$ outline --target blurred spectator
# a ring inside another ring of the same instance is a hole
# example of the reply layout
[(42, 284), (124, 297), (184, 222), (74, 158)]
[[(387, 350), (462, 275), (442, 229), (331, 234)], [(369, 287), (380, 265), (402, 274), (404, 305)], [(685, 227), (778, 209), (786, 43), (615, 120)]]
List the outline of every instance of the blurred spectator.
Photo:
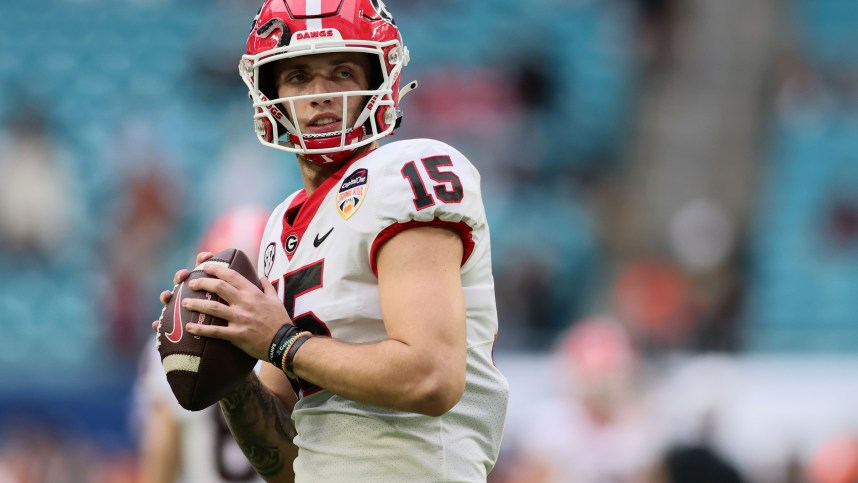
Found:
[(640, 22), (640, 36), (639, 53), (645, 63), (656, 69), (662, 69), (666, 67), (672, 62), (674, 54), (674, 32), (677, 22), (678, 8), (682, 3), (676, 0), (636, 0), (639, 12)]
[(138, 163), (130, 168), (120, 180), (118, 193), (122, 196), (115, 205), (108, 241), (108, 251), (105, 255), (109, 283), (105, 309), (110, 346), (119, 358), (127, 358), (138, 352), (140, 336), (147, 331), (148, 323), (151, 319), (151, 300), (150, 285), (159, 267), (157, 261), (163, 258), (162, 251), (174, 235), (174, 229), (179, 221), (182, 192), (181, 184), (175, 180), (175, 169), (165, 160), (157, 145), (151, 145), (144, 151), (129, 154)]
[(716, 269), (727, 260), (735, 245), (735, 226), (723, 207), (715, 201), (703, 198), (699, 198), (684, 204), (670, 222), (670, 243), (672, 250), (684, 269), (691, 273), (705, 273)]
[(665, 458), (663, 483), (743, 483), (744, 480), (736, 468), (707, 446), (677, 446), (669, 450)]
[(745, 298), (746, 273), (740, 256), (744, 248), (740, 244), (736, 224), (722, 204), (710, 199), (701, 197), (685, 203), (672, 218), (669, 227), (669, 241), (671, 252), (688, 281), (694, 322), (687, 337), (686, 347), (693, 351), (724, 350), (732, 351), (739, 349), (739, 321)]
[(855, 483), (858, 479), (858, 438), (851, 435), (833, 437), (815, 449), (807, 466), (806, 477), (808, 483)]
[(650, 481), (656, 466), (662, 443), (657, 419), (642, 390), (640, 364), (630, 338), (616, 321), (602, 316), (578, 321), (562, 339), (557, 349), (558, 365), (555, 389), (560, 390), (555, 399), (540, 402), (533, 407), (528, 421), (517, 436), (518, 452), (512, 465), (510, 480), (523, 483), (577, 482), (586, 483), (616, 482), (625, 483)]
[(67, 246), (71, 231), (82, 214), (80, 187), (75, 184), (75, 177), (66, 154), (57, 142), (58, 134), (51, 129), (38, 104), (27, 103), (11, 108), (5, 134), (0, 132), (0, 247), (16, 255), (48, 261), (59, 257)]
[(693, 328), (694, 316), (692, 312), (690, 287), (686, 276), (672, 262), (659, 258), (653, 257), (632, 261), (622, 266), (612, 289), (613, 307), (620, 320), (629, 327), (637, 340), (648, 350), (659, 350), (683, 348)]
[(848, 190), (843, 187), (831, 194), (825, 208), (823, 234), (827, 249), (835, 255), (855, 250), (858, 246), (858, 197), (854, 193), (854, 183)]
[(523, 49), (513, 67), (513, 73), (517, 97), (526, 109), (537, 111), (543, 111), (551, 109), (556, 104), (558, 81), (550, 75), (550, 66), (555, 62), (543, 49), (536, 47)]
[(806, 128), (818, 128), (825, 119), (825, 111), (833, 107), (836, 101), (822, 79), (823, 75), (813, 68), (812, 61), (797, 52), (788, 52), (781, 55), (777, 65), (778, 87), (775, 100), (775, 123), (782, 122), (788, 125), (800, 124)]

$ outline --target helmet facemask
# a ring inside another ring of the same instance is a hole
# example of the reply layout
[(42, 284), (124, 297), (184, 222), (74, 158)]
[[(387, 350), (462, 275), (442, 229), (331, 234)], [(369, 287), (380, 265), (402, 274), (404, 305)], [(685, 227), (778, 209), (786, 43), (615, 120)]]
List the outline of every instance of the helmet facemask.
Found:
[[(338, 162), (353, 154), (356, 149), (370, 144), (392, 133), (396, 126), (397, 110), (392, 86), (396, 85), (402, 68), (408, 61), (407, 51), (397, 40), (386, 42), (323, 40), (272, 49), (259, 54), (243, 56), (240, 66), (240, 73), (249, 90), (255, 111), (254, 126), (260, 142), (269, 147), (298, 154), (311, 161), (323, 164)], [(274, 63), (284, 60), (303, 56), (337, 52), (351, 52), (367, 54), (371, 60), (368, 90), (335, 92), (285, 97), (279, 97), (277, 93)], [(329, 133), (306, 133), (301, 130), (300, 123), (294, 122), (297, 117), (296, 103), (318, 99), (329, 99), (338, 97), (342, 99), (341, 125), (339, 130)], [(347, 126), (349, 109), (356, 102), (364, 106), (353, 124)]]

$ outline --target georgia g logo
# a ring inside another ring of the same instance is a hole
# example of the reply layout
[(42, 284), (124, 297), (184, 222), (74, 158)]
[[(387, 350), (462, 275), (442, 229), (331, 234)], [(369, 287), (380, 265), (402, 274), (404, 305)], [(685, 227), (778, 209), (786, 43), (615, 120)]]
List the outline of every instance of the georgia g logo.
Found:
[(395, 25), (395, 21), (392, 15), (382, 0), (371, 0), (371, 4), (379, 15), (381, 17), (390, 24)]
[(293, 233), (288, 236), (284, 241), (284, 248), (287, 253), (292, 254), (296, 250), (298, 243), (298, 236)]

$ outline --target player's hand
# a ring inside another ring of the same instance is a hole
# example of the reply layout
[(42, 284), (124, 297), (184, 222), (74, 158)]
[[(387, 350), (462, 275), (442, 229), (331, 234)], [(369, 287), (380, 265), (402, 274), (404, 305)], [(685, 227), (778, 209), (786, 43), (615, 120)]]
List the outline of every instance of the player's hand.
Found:
[(190, 289), (215, 293), (228, 304), (204, 299), (185, 299), (181, 302), (186, 309), (211, 315), (228, 321), (228, 326), (202, 325), (195, 323), (186, 324), (185, 329), (189, 334), (228, 340), (253, 357), (267, 362), (271, 340), (283, 324), (290, 321), (288, 314), (276, 290), (266, 278), (260, 279), (263, 291), (236, 271), (220, 265), (209, 264), (204, 268), (205, 272), (216, 278), (199, 278), (189, 282)]
[[(190, 270), (186, 269), (180, 269), (175, 274), (173, 279), (174, 287), (180, 284), (190, 276)], [(206, 260), (212, 257), (213, 253), (205, 251), (197, 254), (194, 266), (197, 266)], [(166, 290), (160, 293), (159, 299), (162, 304), (166, 305), (172, 297), (172, 290)], [(156, 320), (152, 322), (152, 328), (156, 333), (159, 322), (160, 321)]]

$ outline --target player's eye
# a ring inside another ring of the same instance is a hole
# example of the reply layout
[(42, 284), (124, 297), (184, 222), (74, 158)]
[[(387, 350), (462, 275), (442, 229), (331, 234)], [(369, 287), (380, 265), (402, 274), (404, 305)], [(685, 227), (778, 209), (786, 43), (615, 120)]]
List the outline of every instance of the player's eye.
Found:
[(336, 76), (341, 79), (349, 79), (353, 76), (352, 75), (350, 71), (346, 69), (342, 69), (338, 71), (337, 70)]

